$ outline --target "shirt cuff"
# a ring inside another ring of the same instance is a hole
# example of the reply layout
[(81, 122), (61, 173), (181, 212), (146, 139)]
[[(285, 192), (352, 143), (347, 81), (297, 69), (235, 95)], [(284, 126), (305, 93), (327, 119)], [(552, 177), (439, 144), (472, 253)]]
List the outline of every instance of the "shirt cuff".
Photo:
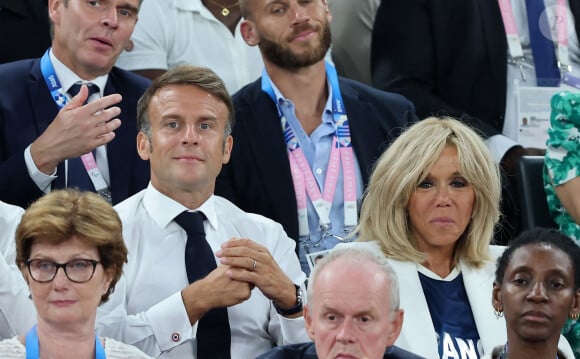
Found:
[(57, 178), (56, 174), (57, 172), (56, 168), (52, 175), (47, 175), (40, 171), (37, 167), (32, 157), (30, 149), (31, 145), (29, 145), (25, 150), (24, 157), (28, 173), (31, 178), (40, 190), (46, 193), (50, 192), (51, 188), (51, 184), (53, 180)]
[(180, 291), (169, 297), (150, 308), (146, 313), (147, 320), (151, 325), (158, 344), (161, 351), (166, 351), (175, 347), (186, 341), (192, 340), (197, 329), (197, 322), (193, 327), (190, 323)]
[(495, 135), (486, 139), (485, 142), (492, 155), (494, 162), (499, 164), (506, 153), (513, 147), (519, 145), (518, 143), (511, 139), (503, 135)]
[(286, 345), (290, 344), (306, 342), (311, 341), (305, 329), (305, 324), (304, 317), (300, 316), (295, 318), (288, 318), (281, 315), (277, 314), (279, 317), (281, 329), (283, 343), (280, 345)]

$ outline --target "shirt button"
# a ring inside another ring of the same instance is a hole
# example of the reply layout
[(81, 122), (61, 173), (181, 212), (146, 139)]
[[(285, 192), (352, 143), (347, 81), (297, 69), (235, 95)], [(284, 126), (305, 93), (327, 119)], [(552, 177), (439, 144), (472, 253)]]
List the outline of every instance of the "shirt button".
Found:
[(316, 173), (320, 175), (322, 173), (322, 169), (321, 168), (317, 168), (316, 171)]
[(171, 340), (174, 342), (179, 342), (180, 340), (180, 334), (178, 333), (173, 333), (171, 337)]

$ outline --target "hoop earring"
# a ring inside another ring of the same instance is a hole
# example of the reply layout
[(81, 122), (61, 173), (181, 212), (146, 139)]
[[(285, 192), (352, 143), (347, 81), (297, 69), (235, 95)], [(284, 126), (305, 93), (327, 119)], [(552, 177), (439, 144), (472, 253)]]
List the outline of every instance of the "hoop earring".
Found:
[(575, 312), (577, 313), (569, 314), (569, 319), (576, 320), (578, 320), (580, 317), (580, 312)]
[(494, 308), (494, 314), (496, 318), (497, 319), (502, 318), (504, 317), (503, 308), (500, 307), (498, 310), (498, 308)]

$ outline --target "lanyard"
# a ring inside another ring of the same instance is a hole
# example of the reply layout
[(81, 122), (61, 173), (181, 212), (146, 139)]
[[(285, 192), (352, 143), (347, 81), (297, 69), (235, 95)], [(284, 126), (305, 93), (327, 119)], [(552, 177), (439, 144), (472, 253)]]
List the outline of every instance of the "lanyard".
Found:
[[(512, 7), (511, 0), (498, 0), (507, 40), (510, 60), (519, 67), (524, 82), (526, 78), (523, 69), (524, 55), (520, 40)], [(567, 28), (568, 26), (568, 21), (566, 0), (557, 0), (556, 11), (556, 22), (555, 20), (557, 45), (556, 55), (558, 62), (558, 67), (566, 83), (567, 73), (571, 72), (569, 53)]]
[(269, 77), (264, 69), (262, 76), (262, 90), (270, 96), (277, 106), (288, 154), (293, 183), (297, 199), (299, 230), (300, 236), (307, 236), (310, 232), (308, 224), (307, 204), (306, 195), (309, 197), (319, 218), (319, 224), (324, 237), (330, 235), (329, 231), (331, 228), (330, 213), (338, 180), (341, 164), (343, 171), (344, 217), (345, 229), (356, 226), (357, 222), (356, 179), (354, 164), (354, 158), (347, 115), (344, 106), (338, 82), (338, 78), (335, 68), (326, 61), (326, 74), (332, 90), (332, 111), (336, 129), (332, 145), (323, 192), (321, 193), (315, 178), (291, 126), (281, 111)]
[[(39, 342), (37, 334), (37, 327), (35, 324), (29, 331), (26, 335), (26, 359), (39, 359)], [(99, 336), (95, 336), (95, 359), (106, 359), (105, 351), (98, 337)]]
[[(68, 103), (68, 99), (64, 92), (56, 74), (53, 66), (50, 60), (49, 53), (50, 49), (46, 51), (41, 59), (41, 71), (45, 81), (50, 91), (52, 98), (60, 110)], [(112, 200), (111, 193), (100, 171), (97, 166), (95, 159), (92, 152), (90, 152), (80, 156), (84, 166), (95, 188), (96, 192), (111, 203)]]

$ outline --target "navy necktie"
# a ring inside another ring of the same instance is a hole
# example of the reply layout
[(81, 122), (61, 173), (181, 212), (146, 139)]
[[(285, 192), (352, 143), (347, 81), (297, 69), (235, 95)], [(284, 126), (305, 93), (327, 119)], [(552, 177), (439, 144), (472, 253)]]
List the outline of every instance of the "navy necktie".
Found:
[[(88, 191), (95, 191), (94, 186), (80, 157), (68, 159), (68, 181), (65, 182), (65, 173), (64, 166), (59, 166), (58, 172), (59, 174), (58, 178), (53, 181), (52, 188), (55, 189), (68, 187), (69, 188), (75, 187), (81, 190)], [(87, 100), (83, 105), (87, 103), (88, 99), (94, 94), (99, 92), (98, 86), (92, 83), (86, 83), (88, 90)], [(67, 92), (72, 97), (76, 96), (79, 93), (82, 83), (74, 83)]]
[[(89, 98), (94, 94), (99, 93), (99, 87), (96, 85), (92, 83), (84, 83), (87, 86), (88, 90), (88, 94), (87, 99), (83, 104), (83, 105), (87, 104)], [(67, 92), (71, 97), (71, 98), (77, 95), (80, 91), (81, 87), (83, 83), (77, 82), (71, 86)]]
[[(205, 217), (204, 213), (184, 211), (173, 220), (182, 227), (186, 232), (188, 237), (185, 250), (185, 262), (189, 284), (204, 277), (217, 267), (213, 252), (206, 239), (203, 224)], [(230, 329), (227, 308), (214, 308), (206, 313), (198, 322), (197, 337), (197, 359), (204, 359), (209, 358), (214, 359), (230, 359), (230, 354), (231, 334)]]
[(548, 22), (548, 18), (545, 12), (544, 0), (526, 0), (526, 8), (528, 20), (528, 26), (530, 37), (530, 43), (532, 51), (537, 81), (537, 86), (559, 86), (561, 75), (557, 63), (554, 44), (550, 35), (550, 26)]

